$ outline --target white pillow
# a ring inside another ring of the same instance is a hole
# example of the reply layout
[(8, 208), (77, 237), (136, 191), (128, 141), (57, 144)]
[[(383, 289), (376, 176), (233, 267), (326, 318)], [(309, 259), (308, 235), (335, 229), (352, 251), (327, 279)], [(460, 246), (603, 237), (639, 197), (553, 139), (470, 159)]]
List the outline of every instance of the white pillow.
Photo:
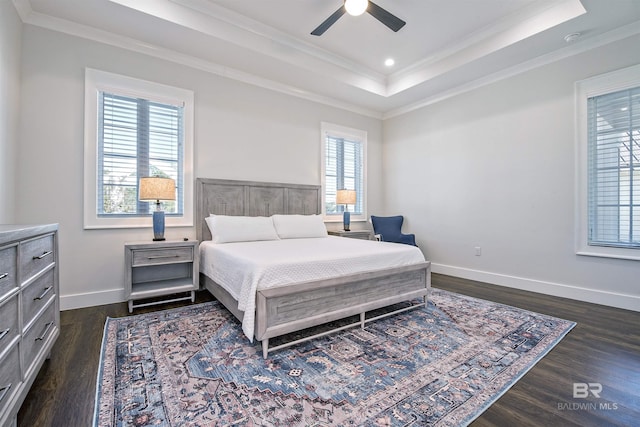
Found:
[(273, 215), (272, 217), (275, 228), (278, 235), (281, 239), (300, 238), (304, 238), (327, 237), (327, 231), (322, 218), (320, 215)]
[(225, 243), (251, 241), (278, 240), (279, 238), (274, 227), (272, 219), (267, 217), (229, 216), (212, 214), (205, 219), (212, 236), (213, 243)]

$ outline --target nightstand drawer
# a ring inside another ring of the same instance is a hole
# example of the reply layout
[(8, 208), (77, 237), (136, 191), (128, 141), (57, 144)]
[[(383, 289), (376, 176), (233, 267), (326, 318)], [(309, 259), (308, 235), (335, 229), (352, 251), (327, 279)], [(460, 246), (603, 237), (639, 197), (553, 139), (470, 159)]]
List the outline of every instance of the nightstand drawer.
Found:
[(21, 284), (23, 284), (55, 261), (54, 244), (54, 235), (47, 235), (42, 237), (21, 243), (19, 255)]
[(185, 262), (192, 262), (194, 259), (194, 254), (193, 247), (162, 247), (164, 248), (152, 249), (139, 249), (133, 250), (133, 256), (132, 267), (137, 267), (151, 265), (165, 264)]
[(21, 383), (21, 373), (19, 368), (20, 364), (19, 355), (19, 345), (14, 345), (4, 357), (3, 359), (0, 359), (0, 414), (2, 414), (15, 393), (19, 390)]
[(18, 295), (16, 294), (0, 306), (0, 353), (1, 355), (8, 346), (19, 334), (18, 311)]
[(372, 232), (365, 230), (359, 230), (357, 231), (328, 231), (329, 235), (342, 237), (358, 239), (367, 240), (372, 240)]
[(0, 249), (0, 299), (5, 295), (18, 286), (16, 275), (17, 269), (17, 245), (5, 247)]
[(50, 299), (55, 297), (54, 278), (54, 271), (52, 268), (35, 281), (28, 285), (23, 291), (22, 296), (23, 318), (23, 325), (28, 326), (36, 315), (47, 303)]

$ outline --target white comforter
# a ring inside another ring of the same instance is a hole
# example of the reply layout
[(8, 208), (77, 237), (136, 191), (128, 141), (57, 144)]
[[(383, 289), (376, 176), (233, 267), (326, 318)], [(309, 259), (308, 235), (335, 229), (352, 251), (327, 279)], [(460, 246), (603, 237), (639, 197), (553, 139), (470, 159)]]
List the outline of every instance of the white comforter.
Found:
[(275, 286), (329, 278), (355, 273), (420, 263), (425, 261), (423, 254), (417, 247), (401, 244), (329, 236), (323, 238), (289, 239), (216, 244), (210, 241), (200, 243), (200, 271), (227, 290), (238, 302), (238, 309), (244, 312), (242, 328), (246, 336), (253, 342), (255, 315), (255, 299), (257, 290)]

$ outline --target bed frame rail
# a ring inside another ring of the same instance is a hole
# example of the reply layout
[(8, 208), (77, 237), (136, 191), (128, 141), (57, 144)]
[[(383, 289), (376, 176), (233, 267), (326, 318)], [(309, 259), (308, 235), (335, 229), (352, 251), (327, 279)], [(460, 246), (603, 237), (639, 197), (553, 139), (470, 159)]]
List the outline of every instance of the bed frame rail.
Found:
[[(262, 342), (263, 358), (270, 352), (335, 332), (357, 326), (364, 328), (366, 323), (381, 318), (426, 305), (430, 288), (430, 262), (420, 264), (340, 277), (331, 279), (276, 287), (258, 291), (256, 299), (256, 338)], [(360, 321), (270, 348), (268, 339), (348, 317), (360, 314)], [(367, 319), (366, 313), (373, 310), (422, 297), (422, 302)]]

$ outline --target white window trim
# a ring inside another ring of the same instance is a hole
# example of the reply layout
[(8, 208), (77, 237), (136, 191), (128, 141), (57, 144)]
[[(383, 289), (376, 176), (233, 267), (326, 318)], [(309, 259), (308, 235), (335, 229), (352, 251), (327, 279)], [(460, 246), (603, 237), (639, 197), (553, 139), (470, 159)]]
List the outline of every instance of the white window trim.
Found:
[(576, 227), (576, 253), (580, 255), (633, 260), (640, 260), (640, 250), (631, 248), (619, 248), (588, 245), (588, 126), (587, 102), (588, 98), (628, 89), (640, 86), (640, 65), (637, 65), (576, 82), (575, 89), (576, 116), (575, 120), (576, 132), (575, 150), (576, 154), (576, 195), (575, 199)]
[(184, 204), (182, 216), (166, 216), (166, 227), (193, 226), (193, 202), (194, 198), (193, 183), (193, 137), (194, 95), (192, 91), (97, 70), (85, 68), (85, 118), (84, 141), (84, 229), (123, 228), (152, 228), (152, 222), (150, 217), (113, 217), (97, 217), (97, 184), (98, 176), (97, 172), (98, 118), (98, 93), (102, 91), (143, 98), (159, 102), (175, 104), (184, 103), (184, 182)]
[(363, 206), (363, 214), (357, 215), (352, 212), (350, 217), (351, 221), (367, 221), (367, 198), (367, 135), (366, 131), (361, 130), (325, 122), (321, 122), (321, 130), (320, 134), (321, 138), (321, 171), (322, 201), (321, 206), (323, 218), (325, 222), (343, 222), (343, 215), (326, 215), (325, 202), (326, 164), (326, 150), (325, 146), (327, 133), (347, 139), (352, 139), (362, 141), (363, 147), (363, 192), (365, 196)]

